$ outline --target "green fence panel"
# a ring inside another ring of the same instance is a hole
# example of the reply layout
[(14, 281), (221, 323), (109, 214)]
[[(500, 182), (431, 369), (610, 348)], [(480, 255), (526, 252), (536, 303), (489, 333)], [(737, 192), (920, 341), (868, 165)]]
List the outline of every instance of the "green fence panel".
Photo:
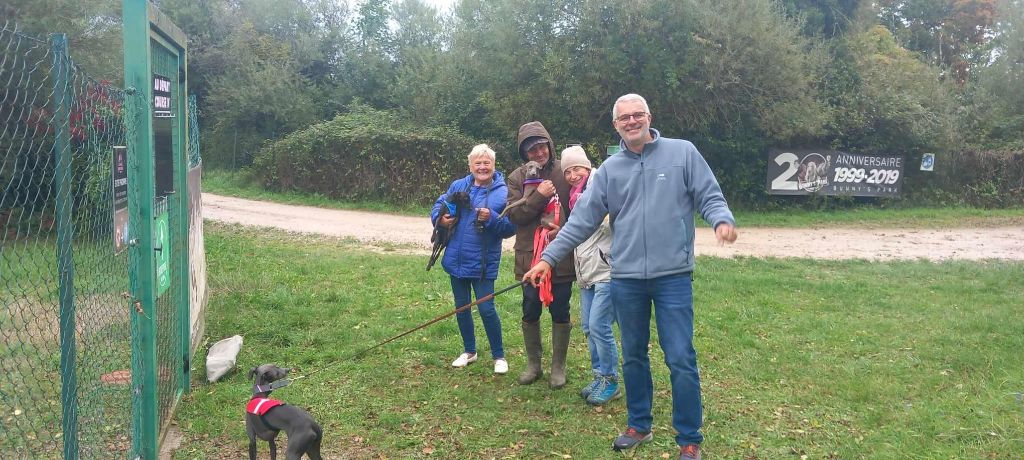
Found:
[[(194, 102), (186, 99), (184, 36), (146, 0), (127, 0), (125, 4), (126, 76), (130, 89), (122, 90), (91, 78), (72, 60), (64, 34), (53, 34), (48, 40), (25, 34), (12, 23), (0, 27), (0, 304), (0, 458), (157, 458), (161, 430), (169, 426), (175, 406), (189, 386), (190, 346), (189, 308), (188, 199), (186, 175), (193, 161), (198, 162), (198, 125), (194, 123)], [(157, 217), (165, 221), (163, 238), (156, 238)], [(156, 283), (160, 259), (164, 270), (163, 285)], [(152, 77), (163, 76), (164, 85)], [(153, 99), (166, 93), (166, 100)]]
[(188, 127), (188, 154), (189, 164), (188, 166), (190, 170), (199, 166), (202, 161), (200, 149), (200, 143), (198, 117), (197, 101), (195, 95), (188, 95), (188, 118), (189, 122)]
[(44, 39), (23, 34), (11, 23), (0, 29), (0, 305), (0, 455), (4, 458), (128, 458), (132, 454), (130, 429), (132, 391), (127, 383), (131, 357), (127, 293), (129, 285), (127, 253), (116, 249), (112, 177), (114, 148), (126, 144), (125, 92), (88, 77), (71, 59), (63, 34)]

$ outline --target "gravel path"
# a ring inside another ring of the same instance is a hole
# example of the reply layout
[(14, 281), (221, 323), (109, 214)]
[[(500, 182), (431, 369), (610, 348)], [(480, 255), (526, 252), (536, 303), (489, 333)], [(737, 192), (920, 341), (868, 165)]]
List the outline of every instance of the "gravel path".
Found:
[[(741, 256), (840, 259), (855, 258), (885, 260), (922, 258), (932, 260), (964, 259), (968, 260), (991, 259), (1024, 260), (1024, 226), (1014, 226), (987, 228), (937, 229), (836, 229), (741, 228), (737, 242), (729, 246), (718, 246), (710, 228), (697, 228), (696, 254), (723, 257)], [(253, 226), (272, 227), (288, 231), (354, 238), (371, 245), (401, 245), (416, 253), (429, 253), (430, 222), (426, 216), (420, 218), (359, 211), (336, 210), (256, 201), (203, 193), (204, 218), (215, 221)], [(511, 250), (512, 238), (505, 240), (505, 250)]]

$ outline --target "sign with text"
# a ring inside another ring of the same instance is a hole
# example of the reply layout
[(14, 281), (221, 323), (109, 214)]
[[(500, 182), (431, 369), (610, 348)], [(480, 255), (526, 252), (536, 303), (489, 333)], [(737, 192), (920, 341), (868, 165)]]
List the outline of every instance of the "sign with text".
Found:
[(167, 196), (174, 192), (173, 149), (173, 135), (175, 127), (174, 112), (175, 105), (172, 96), (172, 80), (154, 72), (153, 77), (153, 102), (154, 106), (153, 117), (153, 126), (155, 167), (154, 176), (157, 196)]
[(113, 229), (115, 254), (119, 253), (127, 246), (129, 239), (128, 186), (127, 163), (127, 146), (113, 146), (112, 165), (112, 170)]
[(155, 247), (159, 249), (156, 260), (157, 297), (161, 296), (170, 286), (171, 275), (170, 268), (171, 243), (168, 212), (166, 210), (156, 216), (154, 230)]
[(171, 80), (159, 74), (153, 74), (153, 93), (154, 117), (173, 117), (172, 106)]
[(895, 197), (899, 196), (902, 182), (903, 164), (902, 157), (895, 155), (870, 155), (828, 150), (773, 150), (769, 152), (767, 174), (767, 189), (770, 194), (787, 195), (803, 195), (816, 194), (854, 196)]

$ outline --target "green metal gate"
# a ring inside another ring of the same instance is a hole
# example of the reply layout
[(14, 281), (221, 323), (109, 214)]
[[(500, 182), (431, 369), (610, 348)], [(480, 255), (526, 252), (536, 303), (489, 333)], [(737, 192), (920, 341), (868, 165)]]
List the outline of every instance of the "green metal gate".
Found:
[(188, 253), (187, 249), (188, 213), (186, 131), (187, 127), (185, 37), (181, 31), (146, 0), (123, 0), (125, 72), (125, 87), (144, 109), (133, 112), (139, 117), (136, 131), (128, 135), (129, 150), (134, 153), (129, 160), (129, 170), (135, 173), (130, 188), (130, 211), (133, 222), (130, 267), (132, 299), (136, 313), (132, 318), (132, 328), (139, 338), (133, 351), (133, 390), (142, 397), (134, 399), (133, 445), (138, 458), (155, 459), (160, 439), (172, 418), (175, 405), (189, 386), (190, 349)]
[(12, 23), (0, 25), (0, 305), (0, 458), (157, 458), (160, 442), (181, 396), (189, 388), (190, 334), (187, 170), (190, 159), (198, 163), (198, 149), (186, 142), (188, 130), (197, 131), (186, 104), (185, 36), (146, 0), (124, 0), (125, 90), (91, 79), (70, 57), (66, 37), (60, 33), (44, 39), (23, 34)]

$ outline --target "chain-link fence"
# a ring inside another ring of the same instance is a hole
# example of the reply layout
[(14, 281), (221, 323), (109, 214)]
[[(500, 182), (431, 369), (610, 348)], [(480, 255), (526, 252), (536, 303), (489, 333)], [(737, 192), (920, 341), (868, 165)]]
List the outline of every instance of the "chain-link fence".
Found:
[(190, 95), (188, 99), (188, 113), (189, 125), (188, 148), (189, 170), (200, 166), (201, 162), (199, 130), (197, 101), (195, 95)]
[(126, 457), (130, 447), (131, 405), (127, 374), (131, 357), (128, 301), (125, 297), (129, 287), (126, 252), (114, 252), (112, 172), (113, 146), (124, 146), (126, 130), (123, 122), (124, 92), (103, 82), (92, 80), (70, 60), (60, 39), (43, 40), (20, 33), (7, 23), (0, 32), (0, 124), (0, 238), (2, 242), (0, 334), (0, 422), (0, 450), (15, 457), (56, 457), (65, 450), (66, 433), (73, 433), (83, 457), (102, 457), (119, 451)]
[[(171, 227), (159, 250), (167, 253), (172, 267), (181, 267), (188, 241), (176, 230), (176, 214), (165, 212), (187, 204), (184, 189), (175, 197), (173, 191), (154, 200), (142, 192), (129, 174), (140, 164), (130, 140), (153, 113), (152, 101), (145, 100), (144, 91), (129, 92), (92, 79), (70, 59), (63, 35), (40, 38), (21, 33), (14, 24), (5, 23), (0, 31), (0, 301), (4, 306), (0, 313), (0, 458), (133, 458), (156, 449), (139, 426), (165, 427), (187, 381), (188, 308), (176, 306), (189, 282), (169, 279), (169, 288), (157, 295), (154, 310), (144, 309), (131, 293), (134, 279), (154, 270), (139, 270), (139, 240), (134, 235), (139, 224), (138, 199), (151, 200), (156, 229)], [(174, 133), (185, 133), (186, 114), (168, 123)], [(155, 311), (156, 327), (139, 325), (147, 311)], [(145, 359), (146, 349), (155, 349), (155, 366)], [(181, 268), (164, 268), (170, 276), (181, 278)], [(154, 385), (158, 401), (145, 401), (146, 395)], [(169, 137), (180, 149), (183, 136)], [(146, 328), (155, 328), (156, 337), (146, 337)], [(175, 164), (173, 174), (186, 174)]]

